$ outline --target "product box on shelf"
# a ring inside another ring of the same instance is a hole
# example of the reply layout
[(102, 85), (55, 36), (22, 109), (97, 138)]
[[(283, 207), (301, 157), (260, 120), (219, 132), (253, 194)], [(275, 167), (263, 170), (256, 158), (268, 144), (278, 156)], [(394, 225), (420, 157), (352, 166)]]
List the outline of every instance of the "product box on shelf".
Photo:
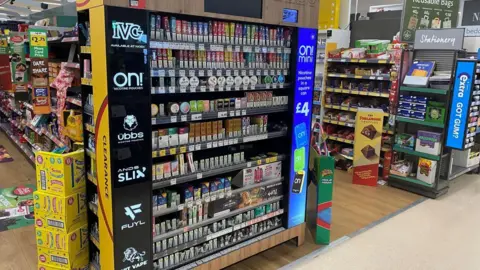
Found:
[(427, 108), (426, 121), (431, 122), (444, 123), (445, 115), (446, 111), (445, 106), (446, 108), (445, 103), (439, 102), (429, 101), (427, 104)]
[(42, 191), (49, 194), (63, 196), (67, 196), (84, 190), (86, 182), (85, 179), (84, 156), (83, 150), (79, 150), (68, 154), (59, 154), (48, 152), (38, 152), (35, 157), (36, 163), (36, 168), (37, 190)]
[(409, 176), (409, 175), (412, 171), (412, 164), (410, 161), (404, 160), (400, 160), (391, 164), (390, 173), (390, 174), (405, 177)]
[(435, 161), (423, 158), (419, 158), (417, 172), (417, 179), (420, 180), (429, 184), (433, 184), (435, 180), (436, 171), (437, 167), (437, 161)]
[(67, 233), (45, 229), (40, 228), (36, 227), (36, 238), (37, 248), (45, 248), (61, 252), (67, 253), (69, 257), (73, 257), (83, 253), (88, 248), (89, 242), (88, 224), (85, 222), (82, 224), (77, 224), (71, 231)]
[(417, 136), (415, 149), (416, 151), (434, 155), (439, 155), (441, 151), (441, 133), (431, 132), (430, 131), (418, 130), (417, 132)]
[(86, 249), (78, 255), (70, 257), (68, 253), (51, 249), (38, 247), (37, 250), (38, 265), (37, 268), (39, 270), (61, 270), (84, 269), (88, 269), (89, 263), (89, 258), (88, 249)]
[(242, 187), (269, 180), (281, 178), (282, 161), (278, 162), (272, 163), (244, 169), (241, 173), (234, 177), (233, 184), (238, 187)]
[(415, 145), (415, 136), (410, 134), (400, 133), (395, 136), (395, 144), (404, 148), (407, 148), (413, 150)]
[(479, 164), (480, 160), (480, 149), (479, 145), (475, 145), (475, 146), (469, 149), (461, 150), (452, 149), (453, 163), (453, 165), (467, 168), (475, 165)]
[(45, 229), (62, 231), (63, 232), (70, 232), (72, 227), (73, 226), (80, 223), (85, 223), (87, 220), (87, 214), (86, 193), (82, 192), (76, 193), (66, 197), (51, 195), (37, 190), (34, 194), (34, 199), (36, 227)]

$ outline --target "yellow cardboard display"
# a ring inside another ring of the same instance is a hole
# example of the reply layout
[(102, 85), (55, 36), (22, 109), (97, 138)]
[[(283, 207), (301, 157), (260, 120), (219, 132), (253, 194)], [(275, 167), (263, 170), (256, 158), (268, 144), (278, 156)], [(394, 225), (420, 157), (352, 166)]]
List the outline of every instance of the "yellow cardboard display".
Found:
[(45, 248), (61, 252), (68, 253), (69, 257), (75, 256), (82, 253), (86, 249), (88, 248), (89, 239), (88, 234), (88, 226), (87, 222), (82, 224), (78, 224), (72, 231), (67, 233), (59, 231), (47, 230), (49, 229), (36, 228), (36, 238), (37, 248)]
[(88, 269), (89, 263), (89, 256), (88, 249), (86, 249), (81, 253), (76, 256), (69, 257), (67, 253), (50, 249), (38, 247), (37, 251), (38, 265), (37, 270), (79, 270)]

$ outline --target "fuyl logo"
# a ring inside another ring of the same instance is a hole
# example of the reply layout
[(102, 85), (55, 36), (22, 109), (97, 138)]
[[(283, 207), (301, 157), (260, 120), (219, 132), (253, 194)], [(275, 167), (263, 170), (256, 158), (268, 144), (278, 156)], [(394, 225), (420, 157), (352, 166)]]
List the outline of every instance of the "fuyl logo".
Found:
[(298, 51), (299, 55), (298, 61), (301, 63), (313, 63), (315, 58), (314, 57), (315, 50), (313, 45), (307, 45), (309, 46), (303, 45), (301, 46), (300, 46)]
[(139, 203), (141, 204), (136, 204), (126, 207), (124, 207), (125, 211), (125, 215), (131, 218), (131, 220), (135, 220), (136, 216), (135, 214), (139, 214), (142, 213), (141, 206), (143, 204)]
[(132, 166), (134, 167), (123, 168), (118, 170), (118, 181), (121, 182), (126, 182), (134, 180), (137, 180), (145, 178), (146, 167)]
[(117, 90), (142, 90), (143, 88), (143, 74), (145, 73), (133, 73), (131, 72), (127, 73), (119, 72), (114, 75), (113, 80), (115, 87), (112, 89)]
[(129, 132), (122, 133), (118, 134), (117, 139), (118, 137), (118, 142), (122, 144), (123, 143), (136, 142), (143, 141), (144, 137), (144, 133), (142, 132), (131, 132), (133, 131), (138, 127), (138, 123), (137, 119), (135, 115), (128, 115), (124, 117), (123, 126), (124, 130), (129, 131)]
[(112, 22), (113, 30), (113, 34), (112, 38), (115, 39), (121, 39), (126, 41), (130, 39), (141, 41), (144, 32), (141, 28), (141, 26), (133, 23), (116, 22)]

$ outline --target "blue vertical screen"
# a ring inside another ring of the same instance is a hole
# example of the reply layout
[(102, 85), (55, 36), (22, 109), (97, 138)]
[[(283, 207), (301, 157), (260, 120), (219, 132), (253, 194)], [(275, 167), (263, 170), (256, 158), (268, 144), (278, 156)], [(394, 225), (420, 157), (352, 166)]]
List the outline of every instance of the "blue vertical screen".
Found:
[(466, 135), (466, 128), (469, 116), (470, 100), (472, 85), (474, 79), (475, 63), (474, 61), (458, 61), (457, 63), (455, 77), (452, 100), (449, 115), (449, 122), (448, 124), (446, 146), (457, 149), (463, 149)]
[(293, 104), (294, 108), (294, 114), (292, 132), (291, 167), (290, 168), (288, 218), (288, 228), (298, 225), (305, 222), (308, 166), (309, 154), (310, 128), (313, 89), (315, 77), (315, 69), (317, 34), (317, 29), (299, 28), (298, 39), (296, 51), (297, 59), (296, 57), (295, 87), (294, 100)]

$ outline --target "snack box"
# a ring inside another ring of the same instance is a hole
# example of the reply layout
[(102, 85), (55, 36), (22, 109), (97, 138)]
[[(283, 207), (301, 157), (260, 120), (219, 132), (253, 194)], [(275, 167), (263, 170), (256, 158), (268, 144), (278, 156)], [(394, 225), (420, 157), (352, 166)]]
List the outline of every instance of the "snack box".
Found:
[(51, 195), (37, 190), (34, 194), (35, 223), (37, 228), (67, 232), (71, 231), (72, 226), (79, 223), (83, 223), (87, 221), (87, 198), (85, 192), (76, 193), (72, 195), (65, 197)]
[(400, 101), (413, 102), (418, 103), (427, 104), (428, 98), (423, 96), (418, 96), (406, 95), (400, 94), (399, 102)]
[(425, 153), (433, 155), (439, 155), (441, 151), (441, 133), (432, 132), (428, 131), (418, 130), (417, 132), (417, 136), (415, 149), (416, 151)]
[(88, 249), (75, 256), (69, 256), (68, 253), (51, 249), (44, 248), (38, 247), (37, 250), (38, 265), (37, 268), (39, 270), (73, 270), (71, 269), (79, 270), (83, 270), (88, 269), (89, 263), (89, 258)]
[(437, 161), (427, 159), (423, 158), (419, 158), (417, 172), (417, 179), (429, 184), (433, 184), (435, 180), (435, 178), (437, 167)]
[(416, 111), (414, 110), (398, 109), (398, 113), (397, 115), (399, 116), (416, 119), (423, 120), (425, 120), (426, 113), (424, 112)]
[(59, 154), (41, 151), (37, 153), (35, 158), (36, 164), (36, 168), (37, 190), (50, 194), (64, 197), (84, 190), (86, 182), (85, 178), (84, 153), (83, 149), (67, 154)]
[(417, 103), (405, 101), (399, 101), (399, 108), (409, 110), (413, 110), (417, 111), (426, 112), (427, 110), (427, 105), (422, 103)]
[(401, 134), (397, 134), (395, 138), (395, 144), (402, 147), (403, 147), (414, 150), (413, 149), (415, 144), (415, 136), (413, 135), (402, 133)]
[(84, 222), (83, 224), (78, 224), (68, 233), (50, 230), (42, 228), (36, 228), (36, 242), (38, 248), (44, 248), (61, 252), (67, 253), (70, 257), (75, 256), (83, 252), (88, 249), (89, 242), (88, 223)]

